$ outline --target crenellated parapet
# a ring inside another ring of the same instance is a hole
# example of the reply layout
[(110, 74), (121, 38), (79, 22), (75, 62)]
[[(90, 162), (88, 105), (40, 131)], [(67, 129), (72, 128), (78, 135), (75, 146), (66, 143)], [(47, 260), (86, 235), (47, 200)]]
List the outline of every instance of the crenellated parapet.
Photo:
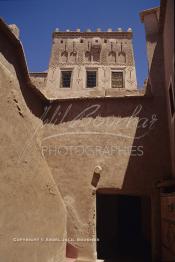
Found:
[[(65, 32), (60, 31), (57, 28), (53, 34), (53, 39), (52, 50), (46, 86), (46, 94), (50, 97), (55, 98), (64, 97), (103, 96), (107, 93), (112, 94), (116, 93), (121, 89), (120, 91), (129, 90), (137, 90), (137, 85), (134, 56), (133, 51), (132, 38), (133, 34), (131, 28), (124, 32), (120, 27), (116, 32), (109, 29), (104, 33), (99, 27), (96, 32), (93, 32), (89, 29), (82, 33), (79, 28), (75, 31), (66, 30)], [(69, 80), (64, 86), (64, 78)], [(90, 79), (91, 83), (89, 85), (87, 80)], [(65, 70), (68, 73), (64, 73)]]
[[(91, 63), (96, 64), (133, 65), (134, 61), (133, 56), (131, 51), (132, 47), (131, 38), (132, 40), (132, 32), (127, 32), (53, 32), (53, 47), (57, 49), (54, 52), (53, 62), (57, 62), (57, 64), (75, 64), (73, 63), (82, 64), (87, 64)], [(59, 59), (55, 59), (56, 58), (55, 53), (57, 53), (57, 58), (59, 57)]]

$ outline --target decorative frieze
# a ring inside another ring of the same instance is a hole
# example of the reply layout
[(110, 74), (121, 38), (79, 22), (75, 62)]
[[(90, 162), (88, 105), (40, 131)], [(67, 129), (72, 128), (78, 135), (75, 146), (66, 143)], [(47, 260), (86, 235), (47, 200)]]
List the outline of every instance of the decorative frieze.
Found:
[[(118, 64), (129, 65), (133, 65), (133, 58), (132, 51), (127, 42), (118, 41), (115, 39), (109, 39), (105, 42), (106, 39), (95, 38), (89, 39), (85, 39), (80, 38), (76, 39), (69, 39), (57, 42), (54, 46), (54, 57), (53, 59), (56, 64), (72, 64), (76, 63), (81, 64), (92, 63), (109, 64), (113, 64), (120, 65)], [(57, 62), (55, 58), (58, 54), (58, 50), (61, 51), (61, 55), (59, 55), (59, 59)]]
[[(50, 93), (57, 94), (62, 97), (67, 96), (95, 96), (95, 94), (99, 94), (103, 95), (107, 94), (106, 90), (111, 89), (112, 93), (118, 92), (119, 89), (128, 90), (132, 90), (137, 88), (137, 84), (132, 43), (131, 39), (132, 37), (132, 32), (124, 32), (120, 30), (116, 32), (109, 30), (109, 32), (103, 32), (99, 30), (96, 32), (57, 32), (53, 34), (53, 42), (52, 53), (47, 81), (47, 88)], [(63, 71), (67, 71), (71, 72), (70, 85), (66, 88), (60, 86)]]

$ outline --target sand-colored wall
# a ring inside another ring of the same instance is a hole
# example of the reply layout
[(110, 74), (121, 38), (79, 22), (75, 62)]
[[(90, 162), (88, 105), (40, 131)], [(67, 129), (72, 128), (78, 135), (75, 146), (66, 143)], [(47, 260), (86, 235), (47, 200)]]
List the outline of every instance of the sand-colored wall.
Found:
[[(4, 258), (7, 254), (6, 245), (8, 247), (9, 262), (12, 256), (18, 256), (18, 250), (24, 250), (21, 261), (27, 261), (24, 255), (33, 256), (33, 261), (64, 261), (65, 243), (40, 244), (27, 246), (22, 242), (17, 249), (15, 243), (10, 244), (8, 236), (22, 232), (26, 234), (53, 234), (58, 233), (62, 238), (65, 234), (65, 210), (62, 199), (63, 198), (67, 212), (67, 236), (75, 240), (73, 244), (79, 249), (78, 261), (96, 261), (96, 243), (91, 241), (87, 242), (86, 239), (96, 237), (96, 191), (100, 189), (122, 194), (128, 194), (151, 197), (151, 233), (153, 260), (160, 261), (160, 206), (159, 191), (157, 187), (158, 182), (169, 177), (171, 173), (171, 161), (164, 81), (163, 55), (162, 38), (156, 32), (156, 36), (153, 35), (147, 39), (149, 66), (150, 70), (148, 84), (144, 95), (131, 88), (123, 92), (114, 91), (110, 93), (110, 82), (108, 78), (103, 78), (105, 70), (109, 77), (110, 65), (99, 65), (98, 89), (89, 91), (85, 89), (85, 66), (98, 67), (94, 64), (78, 65), (59, 64), (59, 38), (54, 40), (46, 87), (44, 78), (37, 80), (33, 78), (34, 84), (39, 83), (38, 88), (50, 98), (65, 98), (48, 101), (40, 99), (37, 93), (31, 90), (25, 85), (18, 66), (16, 68), (16, 58), (5, 40), (1, 42), (1, 49), (4, 53), (1, 57), (1, 67), (2, 105), (1, 116), (3, 125), (2, 131), (2, 152), (6, 151), (8, 154), (2, 154), (2, 189), (6, 189), (2, 195), (2, 205), (6, 196), (6, 204), (2, 221), (9, 221), (9, 224), (2, 222), (4, 235), (8, 233), (7, 237), (2, 238), (4, 244), (2, 249)], [(74, 83), (71, 90), (59, 91), (60, 75), (60, 68), (66, 68), (74, 65), (75, 74)], [(96, 170), (100, 170), (100, 178), (96, 187), (91, 184)], [(28, 143), (28, 136), (35, 134), (33, 139)], [(27, 201), (30, 208), (30, 213), (25, 209)], [(18, 164), (19, 153), (23, 149), (23, 153)], [(15, 214), (15, 218), (10, 220), (11, 214)], [(10, 198), (13, 187), (14, 197)], [(16, 221), (20, 221), (20, 229), (17, 225)], [(15, 179), (11, 177), (12, 171)], [(134, 63), (126, 66), (134, 66)], [(83, 237), (84, 241), (79, 240)]]
[[(143, 195), (147, 195), (151, 197), (152, 201), (152, 236), (153, 254), (154, 258), (159, 256), (159, 238), (160, 240), (158, 191), (156, 189), (156, 184), (169, 173), (170, 167), (168, 143), (165, 135), (167, 132), (167, 127), (165, 124), (165, 113), (161, 106), (163, 105), (162, 98), (148, 97), (136, 97), (125, 98), (127, 97), (110, 98), (57, 101), (53, 102), (46, 117), (42, 135), (42, 149), (50, 167), (55, 180), (60, 186), (61, 193), (67, 206), (68, 214), (68, 236), (74, 239), (81, 238), (91, 238), (95, 237), (96, 231), (96, 190), (103, 188), (113, 189), (120, 193)], [(96, 243), (78, 242), (74, 244), (79, 248), (79, 262), (81, 259), (94, 260), (96, 253)], [(102, 168), (99, 182), (96, 188), (91, 185), (94, 171), (98, 165)], [(132, 157), (129, 149), (132, 148)]]
[[(41, 153), (39, 138), (36, 131), (36, 127), (42, 127), (42, 123), (35, 115), (42, 113), (42, 103), (37, 93), (33, 92), (32, 88), (28, 85), (24, 79), (20, 63), (20, 59), (13, 43), (13, 36), (9, 39), (5, 29), (1, 30), (4, 25), (1, 21), (0, 36), (0, 101), (0, 157), (0, 233), (0, 260), (4, 262), (45, 262), (51, 261), (59, 262), (63, 262), (65, 259), (66, 242), (52, 242), (46, 241), (46, 238), (66, 238), (66, 212), (64, 204), (57, 186), (49, 169), (47, 163)], [(27, 241), (30, 237), (31, 241)]]
[[(163, 67), (157, 65), (163, 64), (162, 40), (156, 34), (154, 49), (154, 53), (152, 47), (148, 51), (152, 52), (150, 56), (150, 71), (148, 84), (144, 95), (135, 91), (128, 98), (125, 93), (120, 93), (113, 94), (113, 98), (109, 97), (99, 97), (102, 95), (94, 94), (94, 98), (87, 98), (71, 99), (68, 90), (64, 100), (57, 100), (53, 101), (48, 109), (48, 114), (46, 117), (42, 135), (42, 140), (43, 152), (52, 171), (55, 181), (61, 185), (60, 190), (67, 206), (68, 214), (68, 236), (75, 239), (80, 238), (90, 238), (95, 237), (96, 231), (96, 190), (107, 188), (107, 190), (111, 189), (121, 194), (146, 195), (151, 198), (151, 220), (152, 254), (155, 261), (160, 259), (160, 206), (159, 191), (156, 186), (158, 182), (168, 177), (171, 171), (171, 165), (169, 143), (168, 124), (166, 112), (166, 103), (164, 87)], [(79, 242), (75, 243), (79, 250), (79, 257), (77, 261), (94, 261), (96, 254), (96, 243), (92, 242)], [(91, 185), (95, 169), (100, 166), (102, 169), (99, 182), (96, 188)], [(133, 156), (125, 151), (132, 147)], [(56, 57), (50, 60), (55, 61)]]
[(42, 92), (44, 91), (46, 84), (47, 73), (30, 73), (30, 77), (31, 81), (37, 88), (39, 90)]

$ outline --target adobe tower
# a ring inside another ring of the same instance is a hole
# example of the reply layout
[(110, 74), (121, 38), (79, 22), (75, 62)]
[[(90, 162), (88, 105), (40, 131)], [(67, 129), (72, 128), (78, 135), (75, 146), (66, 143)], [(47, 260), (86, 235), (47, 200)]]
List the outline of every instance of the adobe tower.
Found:
[(88, 29), (86, 32), (82, 32), (78, 29), (74, 32), (68, 30), (65, 32), (61, 32), (57, 28), (53, 34), (53, 39), (52, 50), (46, 85), (45, 90), (44, 90), (48, 97), (52, 98), (56, 98), (98, 96), (117, 96), (118, 91), (136, 90), (137, 86), (135, 64), (133, 52), (132, 37), (132, 30), (129, 28), (127, 32), (123, 32), (121, 28), (114, 32), (109, 28), (107, 32), (103, 32), (98, 28), (96, 32), (92, 32)]

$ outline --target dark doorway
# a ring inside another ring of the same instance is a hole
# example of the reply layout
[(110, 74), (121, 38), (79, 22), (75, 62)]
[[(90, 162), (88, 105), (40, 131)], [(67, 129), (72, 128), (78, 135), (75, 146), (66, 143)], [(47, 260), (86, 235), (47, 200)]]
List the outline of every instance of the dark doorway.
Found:
[(97, 254), (99, 259), (107, 259), (104, 261), (133, 261), (137, 262), (147, 261), (151, 261), (151, 244), (150, 227), (150, 202), (149, 198), (143, 197), (123, 195), (117, 195), (97, 193), (97, 237), (100, 241), (97, 241)]

